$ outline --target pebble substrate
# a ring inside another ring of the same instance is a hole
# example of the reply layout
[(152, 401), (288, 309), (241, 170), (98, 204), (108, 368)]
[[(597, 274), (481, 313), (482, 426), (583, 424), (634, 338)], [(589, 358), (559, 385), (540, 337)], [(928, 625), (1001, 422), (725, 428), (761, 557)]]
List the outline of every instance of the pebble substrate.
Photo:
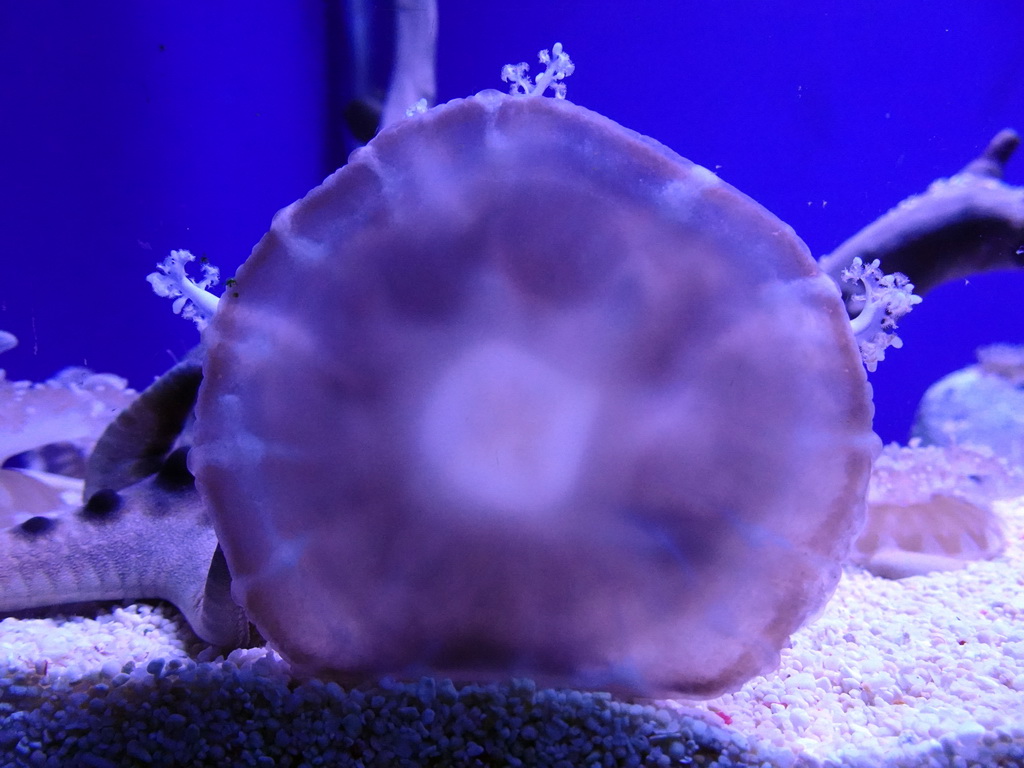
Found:
[(266, 649), (238, 650), (223, 660), (200, 648), (171, 608), (136, 605), (104, 611), (92, 618), (4, 619), (0, 632), (0, 766), (301, 766), (668, 766), (672, 765), (812, 767), (823, 766), (1024, 766), (1024, 498), (997, 505), (1006, 526), (1007, 551), (995, 561), (972, 563), (962, 570), (887, 582), (851, 568), (822, 615), (795, 635), (778, 671), (751, 681), (738, 692), (703, 702), (664, 701), (630, 705), (603, 694), (538, 689), (529, 681), (464, 686), (428, 679), (407, 683), (385, 680), (368, 688), (344, 689), (333, 683), (292, 681), (284, 662)]

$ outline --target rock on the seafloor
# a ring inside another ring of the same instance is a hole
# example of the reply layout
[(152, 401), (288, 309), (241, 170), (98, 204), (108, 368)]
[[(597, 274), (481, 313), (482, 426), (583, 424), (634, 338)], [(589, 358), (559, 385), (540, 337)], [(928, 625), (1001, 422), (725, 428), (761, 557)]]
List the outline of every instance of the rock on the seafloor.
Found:
[(912, 433), (924, 443), (937, 445), (970, 444), (985, 446), (1016, 464), (1024, 464), (1024, 345), (997, 344), (977, 349), (978, 363), (944, 377), (929, 388), (919, 404)]

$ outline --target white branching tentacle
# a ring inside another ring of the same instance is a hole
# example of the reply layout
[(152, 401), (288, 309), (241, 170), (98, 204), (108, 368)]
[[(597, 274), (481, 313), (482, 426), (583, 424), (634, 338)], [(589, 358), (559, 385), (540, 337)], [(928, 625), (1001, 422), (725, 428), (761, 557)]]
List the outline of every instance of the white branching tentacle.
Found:
[(541, 96), (549, 87), (556, 98), (564, 99), (566, 95), (566, 86), (562, 81), (574, 72), (575, 66), (568, 54), (564, 51), (561, 43), (555, 43), (550, 51), (546, 49), (539, 52), (538, 59), (547, 68), (532, 81), (528, 75), (529, 63), (523, 62), (515, 65), (507, 64), (502, 68), (502, 80), (510, 83), (510, 91), (511, 95)]
[(861, 304), (859, 313), (850, 320), (865, 365), (870, 372), (876, 370), (878, 362), (884, 359), (884, 350), (889, 347), (900, 348), (903, 342), (896, 334), (897, 321), (923, 299), (913, 293), (914, 286), (903, 273), (883, 274), (878, 259), (866, 265), (858, 256), (842, 273), (843, 281), (860, 284), (861, 294), (853, 300)]
[(160, 272), (151, 273), (146, 278), (157, 295), (173, 299), (173, 311), (185, 318), (193, 320), (201, 331), (216, 312), (219, 301), (218, 297), (206, 290), (219, 282), (219, 269), (211, 264), (204, 258), (200, 260), (203, 278), (196, 283), (186, 275), (186, 265), (196, 257), (187, 250), (175, 250), (161, 263), (157, 265)]

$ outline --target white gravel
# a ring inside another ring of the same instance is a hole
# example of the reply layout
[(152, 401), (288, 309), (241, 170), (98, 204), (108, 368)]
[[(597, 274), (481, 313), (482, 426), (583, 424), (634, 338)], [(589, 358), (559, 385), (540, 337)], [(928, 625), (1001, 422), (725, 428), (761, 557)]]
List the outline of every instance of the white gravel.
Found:
[(970, 563), (964, 569), (892, 581), (849, 569), (822, 615), (792, 637), (792, 647), (783, 651), (781, 668), (770, 675), (756, 678), (737, 692), (691, 706), (717, 713), (730, 727), (760, 743), (793, 754), (795, 765), (955, 765), (948, 753), (985, 765), (988, 748), (1000, 742), (1024, 742), (1024, 498), (996, 503), (996, 511), (1005, 523), (1007, 551), (996, 560)]

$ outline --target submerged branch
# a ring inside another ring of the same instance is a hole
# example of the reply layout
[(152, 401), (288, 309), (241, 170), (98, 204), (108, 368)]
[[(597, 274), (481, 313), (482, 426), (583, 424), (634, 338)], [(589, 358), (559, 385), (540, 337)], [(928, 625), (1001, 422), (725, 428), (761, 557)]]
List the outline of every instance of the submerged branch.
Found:
[(1004, 129), (993, 138), (983, 152), (953, 177), (934, 181), (925, 192), (908, 198), (844, 242), (834, 252), (820, 259), (820, 267), (840, 285), (852, 316), (856, 316), (860, 303), (856, 286), (842, 280), (842, 274), (858, 257), (865, 264), (878, 260), (884, 273), (904, 273), (921, 296), (941, 283), (981, 272), (1024, 267), (1024, 187), (1015, 187), (1002, 182), (1005, 165), (1020, 142), (1020, 136), (1011, 129)]

